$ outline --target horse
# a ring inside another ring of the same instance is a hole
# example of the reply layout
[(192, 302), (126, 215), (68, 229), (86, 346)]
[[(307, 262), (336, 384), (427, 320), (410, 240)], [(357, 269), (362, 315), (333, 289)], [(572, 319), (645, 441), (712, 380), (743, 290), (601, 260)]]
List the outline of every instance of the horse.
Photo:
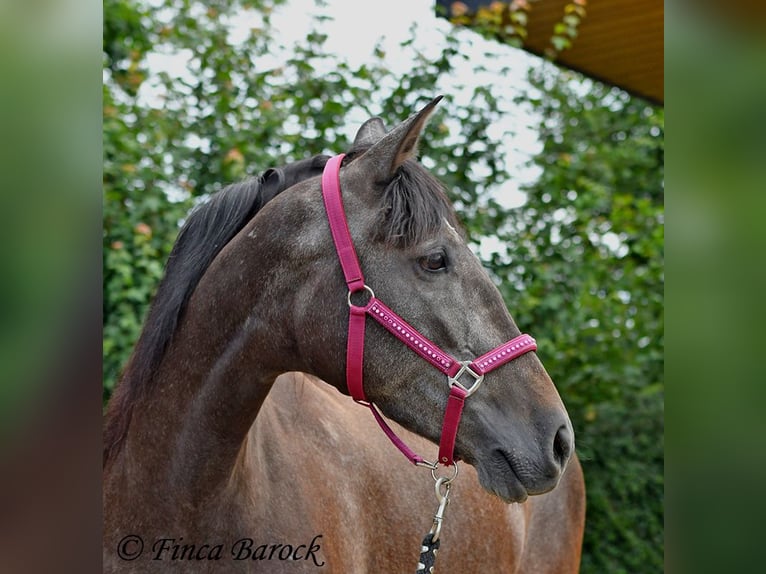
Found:
[[(422, 536), (438, 547), (437, 572), (572, 573), (579, 570), (585, 511), (583, 474), (575, 453), (572, 425), (557, 390), (534, 350), (534, 340), (520, 333), (492, 279), (468, 247), (455, 212), (440, 183), (417, 161), (417, 142), (438, 98), (389, 131), (378, 117), (361, 125), (347, 154), (331, 158), (319, 155), (268, 171), (258, 178), (229, 186), (195, 208), (180, 231), (136, 346), (105, 412), (103, 470), (103, 559), (105, 572), (287, 572), (392, 573), (434, 570), (421, 562)], [(485, 374), (474, 357), (491, 349), (510, 351), (515, 340), (527, 346)], [(379, 305), (415, 335), (416, 343), (408, 342), (381, 319), (365, 321)], [(325, 190), (335, 178), (345, 231), (334, 228)], [(438, 461), (410, 454), (430, 451), (441, 442)], [(364, 278), (348, 277), (347, 261), (363, 270)]]

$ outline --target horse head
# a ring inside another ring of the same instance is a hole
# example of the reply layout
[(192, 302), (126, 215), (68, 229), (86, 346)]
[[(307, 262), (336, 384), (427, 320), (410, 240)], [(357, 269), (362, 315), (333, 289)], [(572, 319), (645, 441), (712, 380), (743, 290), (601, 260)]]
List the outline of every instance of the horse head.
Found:
[[(381, 120), (372, 118), (361, 127), (338, 175), (350, 233), (368, 288), (402, 318), (455, 359), (469, 361), (520, 334), (496, 286), (466, 242), (455, 213), (439, 182), (416, 160), (417, 140), (438, 99), (387, 133)], [(507, 502), (523, 500), (530, 494), (541, 494), (555, 487), (574, 449), (573, 428), (555, 386), (535, 353), (529, 352), (487, 374), (482, 386), (466, 400), (455, 444), (455, 455), (476, 467), (481, 484)], [(322, 203), (319, 178), (313, 178), (276, 197), (257, 217), (272, 217), (271, 225), (290, 230), (290, 240), (272, 246), (278, 270), (274, 272), (274, 293), (292, 293), (290, 317), (280, 317), (292, 325), (292, 346), (301, 369), (316, 374), (346, 393), (348, 294)], [(377, 405), (385, 415), (410, 430), (438, 443), (448, 396), (447, 378), (379, 325), (366, 322), (363, 379), (367, 399)], [(354, 294), (355, 305), (364, 305), (365, 293)], [(288, 271), (298, 269), (300, 278)]]

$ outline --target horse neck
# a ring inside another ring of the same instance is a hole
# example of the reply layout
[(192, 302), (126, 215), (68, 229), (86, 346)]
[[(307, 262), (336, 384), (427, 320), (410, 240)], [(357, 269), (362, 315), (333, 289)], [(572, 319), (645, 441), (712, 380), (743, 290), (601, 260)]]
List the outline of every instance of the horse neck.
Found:
[(197, 286), (164, 357), (145, 394), (133, 407), (130, 425), (121, 454), (124, 469), (133, 481), (150, 481), (159, 496), (177, 500), (198, 501), (218, 491), (231, 477), (247, 435), (276, 377), (282, 372), (302, 369), (288, 318), (296, 290), (294, 285), (280, 285), (279, 251), (274, 245), (254, 250), (252, 238), (258, 230), (251, 223), (220, 254)]

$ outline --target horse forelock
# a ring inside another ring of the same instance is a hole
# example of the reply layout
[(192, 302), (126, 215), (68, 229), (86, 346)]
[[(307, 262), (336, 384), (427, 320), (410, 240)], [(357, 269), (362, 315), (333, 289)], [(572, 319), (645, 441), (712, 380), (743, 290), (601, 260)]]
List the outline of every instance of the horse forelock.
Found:
[(302, 181), (321, 174), (329, 156), (319, 155), (277, 168), (268, 169), (261, 176), (228, 186), (194, 208), (181, 229), (167, 261), (164, 274), (148, 312), (143, 329), (109, 406), (104, 433), (104, 463), (120, 444), (127, 431), (135, 401), (144, 394), (165, 353), (193, 291), (212, 262), (225, 245), (252, 219), (265, 204), (283, 191)]
[(441, 230), (445, 224), (452, 229), (460, 229), (456, 214), (440, 182), (415, 161), (409, 160), (400, 166), (392, 179), (385, 188), (384, 197), (385, 216), (381, 227), (381, 238), (387, 243), (396, 247), (407, 247), (419, 244), (433, 236)]

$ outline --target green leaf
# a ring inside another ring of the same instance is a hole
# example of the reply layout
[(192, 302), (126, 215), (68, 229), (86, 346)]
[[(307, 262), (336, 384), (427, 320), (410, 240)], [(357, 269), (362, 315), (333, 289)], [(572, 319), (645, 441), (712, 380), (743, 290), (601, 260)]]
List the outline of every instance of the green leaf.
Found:
[(561, 36), (554, 36), (551, 38), (551, 42), (554, 47), (556, 51), (560, 52), (572, 46), (570, 40)]

